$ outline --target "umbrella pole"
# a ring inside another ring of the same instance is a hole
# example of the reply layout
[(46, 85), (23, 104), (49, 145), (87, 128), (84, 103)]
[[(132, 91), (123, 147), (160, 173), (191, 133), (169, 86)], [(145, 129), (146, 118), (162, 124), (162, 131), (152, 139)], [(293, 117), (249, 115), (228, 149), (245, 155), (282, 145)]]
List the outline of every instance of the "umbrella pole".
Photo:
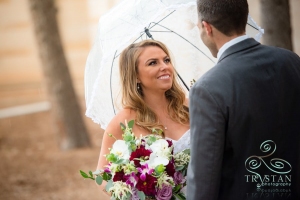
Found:
[(189, 88), (184, 81), (177, 71), (176, 72), (176, 73), (179, 78), (186, 88), (188, 92), (189, 90)]

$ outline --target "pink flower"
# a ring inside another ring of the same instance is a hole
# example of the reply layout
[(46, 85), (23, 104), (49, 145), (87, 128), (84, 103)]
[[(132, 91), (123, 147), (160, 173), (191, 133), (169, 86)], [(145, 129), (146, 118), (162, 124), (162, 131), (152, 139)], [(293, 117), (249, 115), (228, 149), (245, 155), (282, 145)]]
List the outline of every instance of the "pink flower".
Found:
[(140, 168), (137, 168), (138, 172), (141, 173), (140, 178), (141, 180), (145, 181), (146, 177), (146, 173), (147, 174), (151, 175), (152, 174), (154, 170), (149, 168), (147, 162), (144, 166), (143, 164)]
[(134, 172), (130, 173), (132, 174), (124, 175), (124, 179), (126, 180), (126, 184), (131, 186), (132, 187), (133, 187), (137, 184), (138, 178), (135, 174)]
[(182, 173), (178, 171), (174, 173), (174, 180), (175, 184), (181, 184), (185, 182), (185, 179)]
[(109, 164), (104, 168), (104, 172), (109, 173), (111, 173), (110, 169), (108, 168), (112, 165), (110, 164)]
[(161, 189), (158, 190), (156, 196), (155, 196), (157, 200), (167, 200), (171, 199), (172, 195), (172, 187), (173, 186), (164, 184)]

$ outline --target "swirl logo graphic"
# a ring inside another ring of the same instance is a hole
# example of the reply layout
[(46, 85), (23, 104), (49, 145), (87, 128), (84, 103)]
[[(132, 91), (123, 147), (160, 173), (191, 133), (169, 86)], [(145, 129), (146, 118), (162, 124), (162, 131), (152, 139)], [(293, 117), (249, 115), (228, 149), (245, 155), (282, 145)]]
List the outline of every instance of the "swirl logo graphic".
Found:
[(246, 170), (250, 172), (255, 175), (260, 181), (261, 182), (257, 184), (258, 189), (259, 188), (264, 184), (264, 180), (261, 175), (257, 172), (257, 169), (263, 166), (267, 167), (269, 170), (276, 174), (280, 175), (284, 175), (289, 173), (292, 169), (292, 167), (289, 162), (280, 158), (278, 158), (268, 159), (268, 162), (266, 161), (268, 157), (270, 157), (276, 150), (276, 146), (275, 142), (271, 140), (267, 140), (260, 145), (260, 150), (267, 155), (260, 156), (254, 155), (249, 157), (245, 162), (245, 164)]

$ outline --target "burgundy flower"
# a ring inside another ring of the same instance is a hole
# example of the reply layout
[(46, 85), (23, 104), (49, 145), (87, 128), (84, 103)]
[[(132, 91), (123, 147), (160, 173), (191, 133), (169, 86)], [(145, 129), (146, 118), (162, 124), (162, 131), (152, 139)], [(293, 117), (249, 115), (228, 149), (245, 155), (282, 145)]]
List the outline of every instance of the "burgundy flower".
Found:
[(174, 180), (175, 184), (181, 184), (185, 182), (185, 179), (182, 173), (178, 171), (176, 172), (175, 172), (174, 176)]
[(119, 172), (116, 172), (113, 178), (113, 182), (119, 181), (126, 182), (126, 178), (125, 180), (124, 175), (125, 175), (123, 170)]
[(157, 200), (167, 200), (171, 199), (172, 195), (172, 187), (173, 186), (164, 184), (161, 189), (158, 190), (156, 196), (155, 196)]
[(166, 140), (168, 143), (168, 147), (171, 147), (173, 144), (172, 140)]
[(170, 161), (166, 167), (166, 171), (169, 176), (172, 177), (173, 177), (175, 172), (175, 168), (174, 159), (170, 160)]
[[(168, 147), (171, 147), (173, 145), (173, 141), (171, 140), (166, 140), (168, 143)], [(174, 152), (174, 146), (171, 152), (172, 155)]]
[(139, 191), (141, 191), (145, 193), (145, 195), (150, 196), (155, 196), (156, 192), (155, 188), (157, 180), (158, 179), (150, 175), (146, 174), (146, 177), (144, 181), (140, 179), (139, 179), (137, 184), (136, 187)]
[(140, 165), (140, 161), (135, 159), (145, 158), (147, 156), (149, 157), (151, 153), (151, 151), (144, 148), (146, 147), (142, 146), (139, 146), (141, 147), (135, 150), (137, 151), (132, 152), (130, 158), (129, 158), (131, 162), (133, 160), (134, 161), (134, 165), (137, 167), (138, 167), (142, 166)]

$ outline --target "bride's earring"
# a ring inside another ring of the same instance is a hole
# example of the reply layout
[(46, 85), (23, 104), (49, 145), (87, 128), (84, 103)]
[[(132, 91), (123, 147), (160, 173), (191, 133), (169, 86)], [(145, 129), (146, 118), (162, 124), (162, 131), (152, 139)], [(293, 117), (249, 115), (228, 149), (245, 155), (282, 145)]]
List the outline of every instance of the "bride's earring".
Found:
[(137, 83), (137, 90), (140, 90), (140, 83)]

